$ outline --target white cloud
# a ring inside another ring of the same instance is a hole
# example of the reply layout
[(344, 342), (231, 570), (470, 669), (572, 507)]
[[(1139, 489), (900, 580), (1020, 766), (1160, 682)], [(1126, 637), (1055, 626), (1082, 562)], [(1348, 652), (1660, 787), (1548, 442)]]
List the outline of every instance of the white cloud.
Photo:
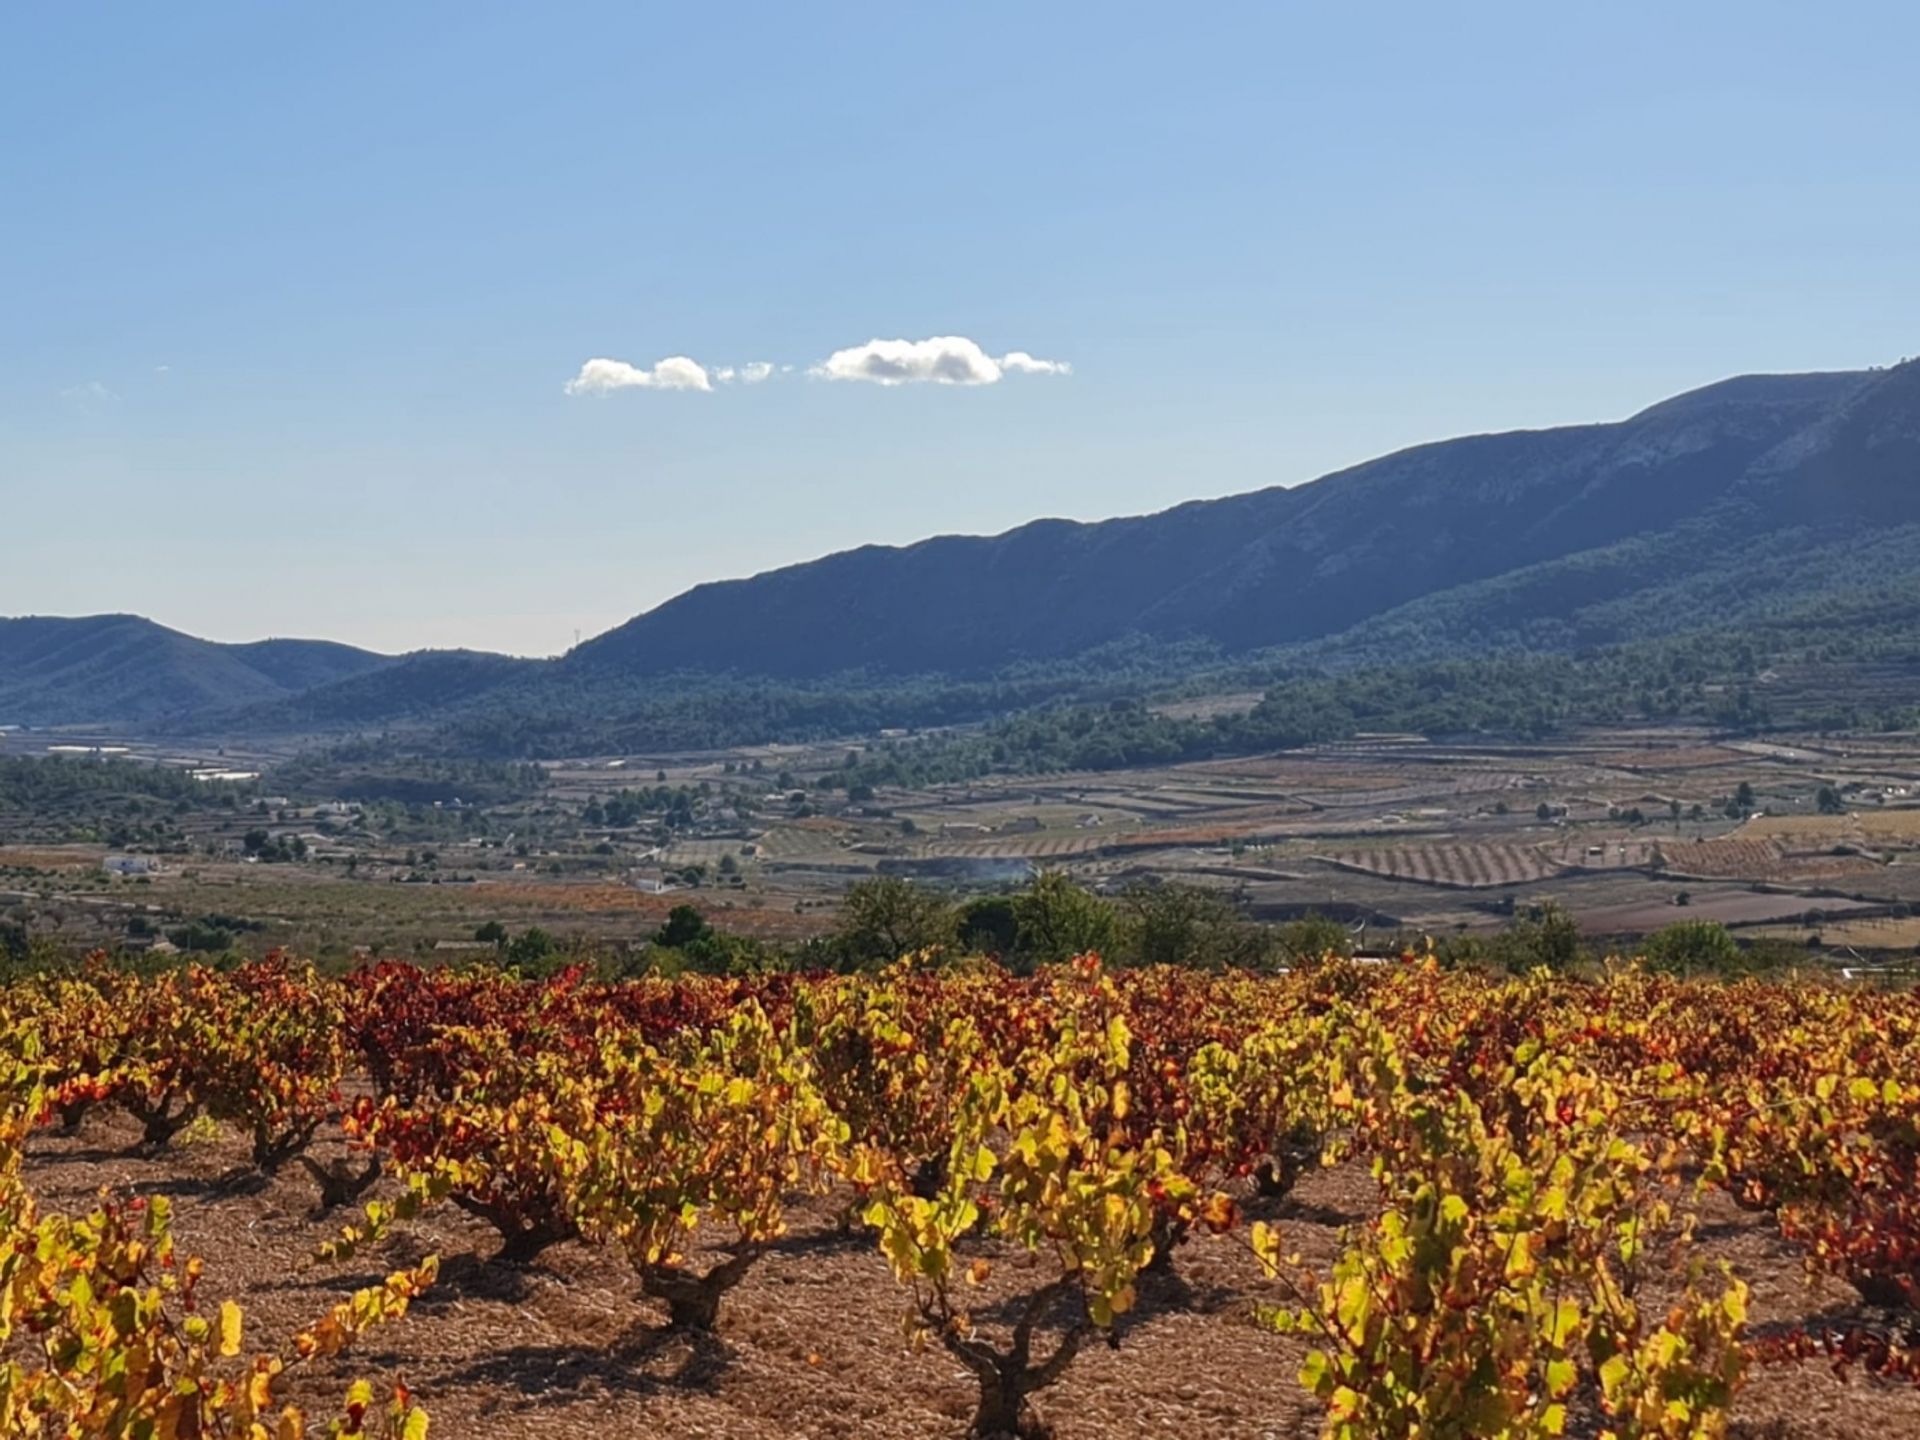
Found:
[(770, 362), (754, 361), (739, 367), (727, 366), (718, 368), (711, 375), (716, 382), (724, 384), (737, 382), (747, 384), (757, 384), (765, 380), (774, 373), (774, 367)]
[[(1009, 375), (1071, 375), (1072, 367), (1067, 362), (1043, 359), (1018, 349), (996, 358), (968, 337), (947, 336), (916, 340), (872, 340), (863, 345), (838, 350), (806, 372), (819, 379), (863, 381), (888, 386), (916, 383), (969, 386), (993, 385)], [(795, 365), (761, 361), (707, 368), (685, 356), (671, 356), (644, 368), (609, 358), (590, 358), (564, 387), (568, 395), (602, 395), (625, 389), (712, 391), (717, 385), (758, 385), (774, 377), (795, 372)]]
[(975, 386), (997, 383), (1006, 374), (1069, 374), (1071, 367), (1065, 363), (1038, 359), (1022, 350), (997, 358), (988, 354), (978, 343), (966, 337), (946, 336), (916, 341), (873, 339), (863, 345), (838, 350), (808, 372), (817, 377), (834, 380), (857, 380), (888, 386), (917, 383)]
[(1010, 351), (999, 362), (1004, 372), (1043, 375), (1071, 375), (1072, 369), (1070, 363), (1037, 358), (1024, 351)]
[(603, 358), (590, 359), (583, 364), (577, 376), (564, 387), (567, 394), (604, 394), (627, 388), (710, 391), (712, 386), (707, 370), (689, 357), (673, 356), (658, 361), (649, 369), (642, 369), (623, 361)]
[(71, 405), (84, 409), (113, 404), (120, 399), (119, 394), (97, 379), (82, 384), (63, 388), (59, 393), (61, 399)]

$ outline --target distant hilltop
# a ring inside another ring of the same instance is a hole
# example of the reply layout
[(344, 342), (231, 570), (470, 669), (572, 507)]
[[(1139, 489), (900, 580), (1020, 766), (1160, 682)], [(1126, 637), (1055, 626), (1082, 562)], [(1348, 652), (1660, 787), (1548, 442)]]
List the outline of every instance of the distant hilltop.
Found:
[(421, 718), (507, 690), (527, 703), (591, 704), (596, 683), (701, 673), (809, 684), (856, 672), (870, 685), (905, 676), (988, 677), (1013, 667), (1056, 664), (1118, 642), (1195, 646), (1225, 656), (1282, 646), (1334, 664), (1498, 649), (1569, 650), (1774, 612), (1786, 604), (1920, 575), (1920, 361), (1881, 370), (1735, 378), (1667, 400), (1621, 422), (1468, 437), (1419, 446), (1312, 481), (1095, 524), (1043, 519), (994, 537), (940, 537), (903, 547), (867, 546), (748, 578), (703, 584), (548, 663), (455, 651), (390, 658), (316, 640), (214, 645), (133, 616), (0, 620), (0, 724), (179, 724), (227, 714), (261, 725), (364, 726)]

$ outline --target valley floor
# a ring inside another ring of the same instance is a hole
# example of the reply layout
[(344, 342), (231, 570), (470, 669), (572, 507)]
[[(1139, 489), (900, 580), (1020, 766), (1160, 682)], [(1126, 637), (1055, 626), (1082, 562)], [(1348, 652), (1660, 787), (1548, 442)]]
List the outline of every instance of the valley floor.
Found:
[[(780, 943), (828, 931), (848, 883), (894, 873), (963, 894), (1015, 887), (1043, 868), (1110, 892), (1175, 879), (1231, 892), (1251, 918), (1283, 922), (1317, 910), (1349, 923), (1364, 945), (1494, 932), (1542, 900), (1567, 909), (1598, 945), (1631, 940), (1679, 920), (1717, 920), (1740, 934), (1798, 945), (1815, 958), (1912, 956), (1920, 884), (1920, 735), (1734, 737), (1691, 727), (1601, 729), (1530, 744), (1382, 736), (1240, 759), (878, 790), (857, 800), (818, 785), (860, 742), (551, 762), (536, 796), (488, 806), (405, 811), (310, 801), (193, 812), (179, 821), (182, 854), (156, 854), (152, 874), (112, 879), (102, 870), (114, 847), (66, 842), (85, 817), (0, 812), (0, 908), (71, 945), (116, 947), (208, 915), (234, 918), (242, 949), (284, 946), (334, 962), (359, 954), (457, 956), (486, 922), (600, 944), (639, 944), (680, 904), (694, 904), (721, 930)], [(653, 783), (700, 797), (690, 823), (595, 820), (603, 801)], [(255, 864), (241, 852), (246, 834), (307, 847), (299, 863)]]

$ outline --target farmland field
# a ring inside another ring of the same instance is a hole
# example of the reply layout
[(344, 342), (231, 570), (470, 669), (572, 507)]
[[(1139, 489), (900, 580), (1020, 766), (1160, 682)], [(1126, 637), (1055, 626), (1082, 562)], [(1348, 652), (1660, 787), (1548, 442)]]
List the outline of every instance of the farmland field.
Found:
[(1720, 878), (1773, 878), (1780, 867), (1785, 848), (1774, 840), (1729, 838), (1711, 841), (1702, 840), (1690, 845), (1672, 845), (1661, 847), (1662, 867), (1673, 874)]
[(1869, 902), (1786, 893), (1759, 893), (1742, 889), (1689, 894), (1686, 905), (1679, 905), (1674, 898), (1658, 901), (1592, 907), (1579, 912), (1581, 926), (1597, 935), (1622, 936), (1646, 934), (1679, 921), (1712, 921), (1729, 927), (1760, 926), (1817, 914), (1822, 917), (1871, 916), (1879, 907)]
[(1330, 852), (1325, 858), (1335, 865), (1417, 883), (1447, 886), (1472, 887), (1500, 886), (1538, 881), (1556, 873), (1562, 868), (1534, 847), (1435, 844), (1417, 847), (1392, 847), (1375, 850)]
[(1801, 836), (1783, 835), (1777, 839), (1730, 838), (1661, 846), (1662, 871), (1676, 876), (1832, 883), (1854, 876), (1875, 874), (1881, 867), (1879, 861), (1860, 854), (1834, 854), (1829, 847), (1811, 851), (1795, 848), (1796, 841), (1804, 843)]
[[(1711, 898), (1713, 914), (1736, 926), (1771, 924), (1839, 899), (1888, 911), (1920, 902), (1920, 813), (1902, 800), (1920, 769), (1920, 742), (1893, 736), (1728, 742), (1699, 727), (1598, 728), (1531, 744), (1383, 737), (1231, 759), (892, 787), (855, 799), (830, 782), (870, 740), (552, 761), (525, 792), (457, 810), (299, 794), (265, 805), (269, 781), (242, 786), (232, 806), (203, 806), (149, 835), (108, 814), (86, 831), (87, 844), (54, 845), (48, 819), (0, 811), (0, 887), (12, 921), (75, 949), (147, 944), (212, 915), (246, 954), (290, 945), (339, 964), (366, 950), (421, 955), (466, 944), (485, 925), (542, 926), (564, 945), (641, 947), (675, 905), (689, 904), (743, 934), (785, 945), (829, 927), (849, 883), (887, 873), (959, 893), (1013, 888), (1046, 869), (1108, 891), (1177, 881), (1219, 889), (1250, 915), (1283, 919), (1317, 910), (1359, 917), (1390, 933), (1491, 934), (1518, 908), (1550, 901), (1576, 912), (1594, 934), (1672, 922), (1677, 892), (1764, 886), (1793, 894), (1761, 904)], [(157, 860), (155, 872), (135, 880), (105, 876), (102, 862), (120, 848)], [(250, 856), (245, 846), (299, 841), (305, 855)], [(1821, 788), (1839, 785), (1845, 814), (1821, 814)], [(212, 753), (153, 762), (197, 766), (222, 758)]]
[[(677, 902), (669, 897), (649, 894), (619, 885), (577, 884), (564, 885), (504, 882), (483, 882), (475, 888), (477, 900), (488, 912), (520, 917), (529, 914), (563, 916), (572, 913), (595, 915), (632, 914), (656, 923), (664, 919)], [(788, 912), (763, 910), (723, 897), (713, 907), (714, 917), (750, 935), (805, 935), (819, 928)]]
[[(1874, 951), (1911, 951), (1920, 948), (1920, 917), (1909, 916), (1883, 916), (1861, 919), (1825, 919), (1818, 928), (1822, 944), (1835, 947), (1848, 947)], [(1808, 927), (1782, 927), (1775, 932), (1762, 927), (1761, 932), (1789, 942), (1804, 938)]]

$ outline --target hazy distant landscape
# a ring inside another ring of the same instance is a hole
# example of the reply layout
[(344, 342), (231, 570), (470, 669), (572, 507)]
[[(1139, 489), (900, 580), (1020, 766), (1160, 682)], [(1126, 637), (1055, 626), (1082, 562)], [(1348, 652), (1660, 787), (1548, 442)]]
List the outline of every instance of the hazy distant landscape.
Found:
[[(954, 897), (1014, 891), (1050, 869), (1111, 898), (1168, 883), (1210, 891), (1251, 924), (1335, 918), (1364, 946), (1493, 936), (1546, 904), (1567, 910), (1596, 945), (1627, 944), (1684, 919), (1722, 923), (1741, 941), (1826, 959), (1904, 956), (1920, 941), (1908, 832), (1920, 836), (1920, 566), (1919, 494), (1899, 481), (1920, 458), (1920, 368), (1734, 380), (1658, 405), (1623, 423), (1437, 443), (1312, 483), (1091, 526), (1046, 521), (1002, 536), (850, 552), (754, 578), (704, 586), (549, 662), (450, 651), (388, 657), (318, 640), (212, 645), (131, 616), (0, 621), (0, 755), (21, 766), (114, 763), (51, 805), (23, 785), (0, 813), (16, 930), (83, 946), (158, 943), (210, 915), (230, 922), (195, 934), (256, 952), (283, 944), (321, 955), (463, 952), (482, 925), (539, 930), (561, 947), (643, 949), (677, 903), (693, 903), (717, 926), (778, 948), (830, 935), (847, 885), (887, 875)], [(101, 879), (107, 863), (151, 868), (131, 887)]]

